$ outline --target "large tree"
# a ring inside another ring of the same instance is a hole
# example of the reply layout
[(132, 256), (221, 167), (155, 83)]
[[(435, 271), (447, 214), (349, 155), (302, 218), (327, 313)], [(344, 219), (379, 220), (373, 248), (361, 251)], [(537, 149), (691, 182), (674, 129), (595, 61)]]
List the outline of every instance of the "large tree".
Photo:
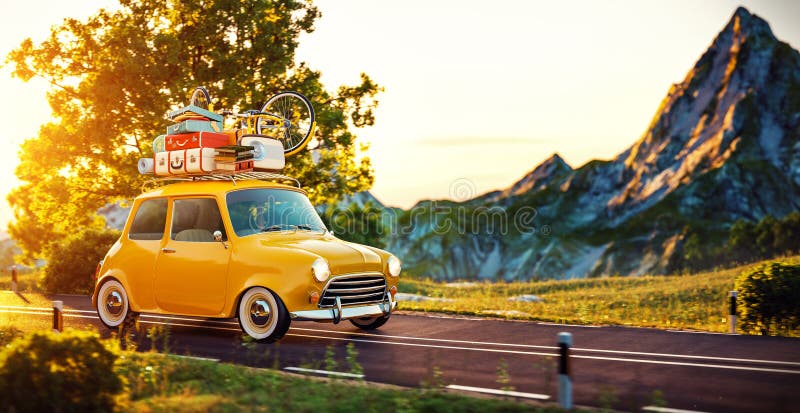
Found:
[(29, 258), (47, 253), (48, 245), (75, 231), (104, 224), (94, 211), (112, 201), (137, 196), (144, 179), (136, 170), (137, 158), (152, 156), (152, 138), (163, 132), (168, 123), (163, 116), (168, 109), (185, 104), (194, 86), (205, 85), (220, 102), (215, 106), (244, 109), (259, 108), (268, 97), (282, 90), (296, 90), (308, 96), (316, 109), (318, 126), (316, 134), (320, 157), (314, 163), (309, 150), (288, 158), (285, 173), (300, 178), (314, 202), (333, 202), (348, 194), (369, 188), (374, 180), (369, 158), (355, 156), (360, 148), (350, 128), (372, 125), (376, 94), (382, 89), (363, 73), (359, 84), (339, 87), (332, 93), (320, 81), (320, 72), (294, 60), (299, 35), (313, 31), (313, 24), (321, 13), (309, 2), (286, 0), (271, 1), (193, 0), (171, 1), (149, 0), (121, 0), (117, 11), (102, 10), (85, 21), (69, 19), (51, 29), (49, 37), (38, 45), (28, 38), (6, 57), (16, 76), (25, 81), (38, 76), (53, 85), (47, 96), (53, 111), (53, 120), (41, 127), (38, 136), (23, 142), (17, 175), (23, 183), (8, 196), (16, 217), (8, 229)]

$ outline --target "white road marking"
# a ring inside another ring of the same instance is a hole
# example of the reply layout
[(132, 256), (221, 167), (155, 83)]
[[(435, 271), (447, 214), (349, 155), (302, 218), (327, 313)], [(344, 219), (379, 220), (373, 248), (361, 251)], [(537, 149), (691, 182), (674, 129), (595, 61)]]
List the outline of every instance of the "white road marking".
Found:
[(211, 358), (194, 356), (182, 355), (174, 354), (170, 354), (169, 357), (174, 357), (190, 359), (205, 361), (218, 362), (221, 360), (216, 358)]
[[(296, 334), (287, 334), (287, 336), (305, 337), (341, 341), (346, 341), (394, 345), (414, 347), (420, 347), (472, 351), (527, 355), (533, 355), (549, 357), (557, 357), (557, 354), (510, 350), (447, 346), (443, 346), (427, 344), (407, 343), (360, 339), (344, 338)], [(577, 358), (609, 361), (632, 362), (637, 363), (699, 367), (724, 369), (778, 373), (800, 374), (800, 370), (793, 370), (753, 367), (735, 366), (695, 363), (677, 362), (608, 357), (575, 355), (570, 355), (571, 358)]]
[[(19, 309), (35, 311), (52, 311), (52, 307), (41, 307), (19, 306), (0, 306), (0, 309)], [(93, 313), (97, 312), (93, 310), (81, 310), (68, 308), (63, 310), (65, 312)]]
[(700, 334), (719, 335), (738, 335), (736, 334), (727, 333), (719, 332), (711, 332), (701, 331), (683, 330), (671, 329), (667, 329), (666, 331), (674, 333)]
[(662, 413), (705, 413), (705, 412), (690, 410), (686, 410), (670, 408), (654, 406), (646, 406), (641, 409), (644, 411)]
[(295, 327), (290, 327), (291, 330), (331, 333), (335, 334), (350, 335), (365, 336), (375, 338), (388, 338), (412, 340), (425, 341), (429, 341), (449, 343), (484, 345), (503, 347), (510, 347), (531, 348), (552, 350), (556, 350), (560, 347), (554, 346), (547, 346), (522, 344), (502, 343), (475, 341), (448, 339), (430, 338), (407, 336), (401, 336), (384, 334), (366, 333), (359, 332), (318, 329)]
[[(289, 333), (288, 336), (304, 337), (333, 340), (409, 346), (499, 353), (556, 357), (558, 354), (525, 351), (453, 346), (444, 346), (427, 344), (404, 343), (381, 340), (374, 340), (332, 337)], [(779, 373), (800, 374), (800, 370), (794, 370), (710, 364), (624, 358), (594, 356), (571, 354), (570, 357), (586, 359), (683, 366), (770, 372)], [(599, 352), (605, 353), (695, 359), (768, 364), (792, 366), (800, 366), (800, 363), (766, 360), (684, 355), (657, 353), (633, 352), (612, 350), (572, 348), (573, 351)], [(378, 338), (388, 337), (398, 339), (447, 342), (463, 344), (488, 345), (527, 348), (556, 349), (556, 347), (502, 343), (478, 342), (459, 340), (438, 339), (374, 334), (316, 329), (292, 328), (296, 330), (300, 330), (339, 334), (367, 336)], [(170, 323), (141, 320), (141, 323), (222, 330), (226, 331), (241, 332), (241, 328), (229, 328), (196, 324)], [(0, 312), (39, 315), (49, 316), (52, 312), (19, 311), (5, 310), (9, 306), (1, 306)], [(151, 318), (172, 319), (177, 319), (200, 322), (207, 321), (184, 318), (161, 316), (150, 316)], [(97, 319), (97, 316), (85, 316), (65, 313), (64, 317)], [(237, 324), (232, 322), (212, 321), (230, 324)]]
[(560, 323), (542, 322), (537, 322), (535, 323), (540, 325), (557, 326), (571, 327), (588, 328), (602, 328), (606, 326), (591, 325), (587, 325), (565, 324)]
[(456, 390), (475, 392), (497, 395), (508, 396), (541, 400), (546, 400), (550, 399), (550, 396), (541, 394), (520, 392), (514, 391), (500, 390), (485, 388), (456, 385), (449, 385), (445, 388)]
[(242, 332), (242, 330), (238, 328), (231, 328), (212, 326), (197, 325), (177, 323), (167, 323), (163, 322), (151, 321), (140, 320), (140, 323), (151, 324), (164, 325), (184, 327), (201, 328), (221, 330), (227, 331)]
[(52, 315), (52, 311), (48, 312), (30, 311), (9, 310), (4, 309), (0, 308), (0, 312), (5, 313), (27, 314), (40, 315)]
[(148, 318), (152, 318), (165, 319), (185, 321), (191, 321), (201, 323), (214, 323), (239, 326), (237, 322), (218, 320), (214, 320), (191, 318), (172, 316), (155, 315), (147, 314), (143, 314), (139, 317)]
[(309, 373), (325, 375), (332, 376), (336, 376), (361, 379), (365, 377), (364, 374), (358, 374), (338, 372), (332, 371), (313, 369), (309, 369), (297, 367), (285, 367), (284, 370), (303, 373)]
[(95, 319), (99, 319), (99, 317), (95, 315), (93, 316), (82, 315), (72, 314), (63, 314), (63, 317), (74, 318), (78, 318)]
[[(489, 342), (445, 339), (416, 337), (410, 336), (404, 336), (331, 330), (291, 327), (290, 330), (295, 330), (330, 333), (336, 334), (364, 336), (375, 338), (387, 338), (451, 343), (507, 347), (530, 348), (548, 350), (557, 350), (558, 346), (550, 346), (519, 344)], [(792, 362), (754, 359), (732, 358), (711, 356), (691, 355), (686, 355), (663, 353), (655, 353), (617, 350), (610, 350), (586, 348), (571, 348), (570, 352), (595, 352), (611, 354), (621, 354), (673, 358), (700, 359), (722, 361), (755, 363), (770, 364), (793, 366), (800, 366), (800, 362)]]

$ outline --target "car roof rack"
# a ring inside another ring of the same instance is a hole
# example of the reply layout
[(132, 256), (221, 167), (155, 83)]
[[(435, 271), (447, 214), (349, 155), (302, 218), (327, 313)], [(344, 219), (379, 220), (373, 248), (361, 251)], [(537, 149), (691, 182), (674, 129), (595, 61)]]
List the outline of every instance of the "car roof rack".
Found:
[(218, 172), (211, 174), (191, 174), (154, 178), (147, 181), (142, 185), (142, 192), (154, 189), (160, 184), (175, 182), (216, 181), (231, 181), (235, 186), (237, 181), (252, 180), (257, 180), (277, 182), (289, 182), (293, 187), (302, 188), (299, 180), (288, 176), (269, 172)]

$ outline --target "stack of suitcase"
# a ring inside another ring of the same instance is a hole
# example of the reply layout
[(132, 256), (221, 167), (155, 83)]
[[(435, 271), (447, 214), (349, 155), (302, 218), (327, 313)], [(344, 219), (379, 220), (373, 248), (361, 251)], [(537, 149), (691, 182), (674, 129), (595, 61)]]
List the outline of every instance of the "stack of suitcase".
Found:
[[(277, 140), (257, 135), (246, 135), (239, 138), (235, 131), (223, 131), (223, 116), (196, 106), (190, 105), (168, 113), (167, 117), (175, 123), (167, 127), (167, 134), (159, 136), (153, 140), (154, 159), (139, 159), (139, 172), (143, 174), (154, 174), (158, 176), (169, 176), (191, 174), (207, 174), (217, 172), (242, 172), (255, 170), (279, 170), (284, 167), (285, 162), (282, 144)], [(238, 164), (232, 169), (226, 164), (217, 164), (215, 158), (221, 155), (218, 151), (220, 147), (237, 147), (246, 146), (252, 155), (247, 162)]]

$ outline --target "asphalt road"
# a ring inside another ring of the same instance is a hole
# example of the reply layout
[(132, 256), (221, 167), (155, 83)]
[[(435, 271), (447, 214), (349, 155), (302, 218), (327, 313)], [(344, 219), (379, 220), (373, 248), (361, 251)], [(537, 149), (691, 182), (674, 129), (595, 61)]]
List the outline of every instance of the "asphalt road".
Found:
[[(324, 354), (328, 346), (335, 351), (340, 371), (346, 371), (345, 345), (354, 343), (366, 380), (412, 387), (436, 381), (445, 385), (466, 386), (497, 390), (509, 385), (524, 398), (550, 397), (551, 402), (557, 400), (557, 356), (556, 337), (559, 332), (571, 332), (574, 345), (570, 352), (570, 365), (576, 405), (608, 407), (628, 411), (640, 411), (663, 400), (670, 409), (707, 412), (800, 412), (800, 339), (731, 335), (606, 326), (594, 327), (462, 317), (429, 316), (403, 312), (394, 314), (385, 326), (374, 332), (362, 332), (345, 321), (338, 325), (295, 322), (286, 337), (277, 344), (244, 344), (236, 320), (209, 320), (186, 317), (161, 317), (143, 314), (141, 327), (170, 325), (170, 352), (265, 367), (324, 369)], [(65, 327), (101, 326), (87, 296), (57, 296), (65, 305)], [(51, 316), (50, 308), (27, 306), (0, 306), (0, 320), (9, 313), (37, 319)], [(507, 385), (499, 382), (501, 366), (505, 366), (510, 381)], [(150, 343), (144, 340), (141, 348), (147, 348)]]

